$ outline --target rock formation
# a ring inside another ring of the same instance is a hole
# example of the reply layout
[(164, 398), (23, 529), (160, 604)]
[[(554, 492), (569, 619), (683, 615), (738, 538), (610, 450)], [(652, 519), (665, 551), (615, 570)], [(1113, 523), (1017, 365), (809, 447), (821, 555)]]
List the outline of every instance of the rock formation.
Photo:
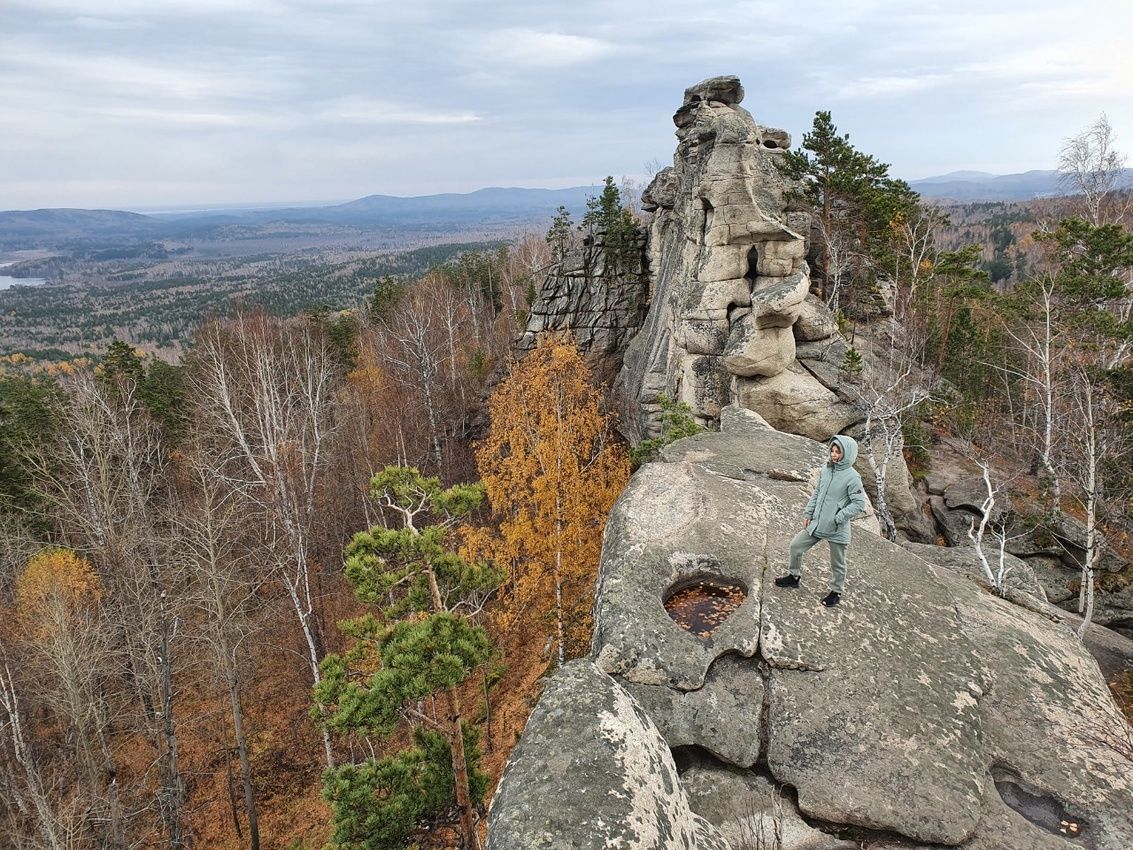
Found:
[[(681, 440), (636, 473), (611, 515), (602, 554), (591, 659), (556, 673), (513, 755), (491, 809), (488, 840), (493, 848), (685, 848), (758, 846), (751, 836), (777, 828), (784, 850), (834, 850), (868, 839), (870, 848), (961, 847), (967, 850), (1126, 850), (1133, 845), (1133, 752), (1123, 752), (1129, 731), (1090, 656), (1068, 627), (987, 593), (971, 582), (859, 527), (850, 550), (850, 579), (842, 606), (822, 608), (827, 569), (823, 546), (806, 555), (801, 589), (774, 588), (815, 470), (825, 459), (822, 444), (774, 430), (753, 413), (731, 406), (721, 412), (721, 431)], [(723, 579), (747, 590), (744, 603), (703, 638), (681, 627), (664, 606), (672, 590), (705, 579)]]
[[(736, 404), (759, 413), (777, 429), (823, 441), (840, 432), (861, 438), (863, 414), (860, 396), (841, 368), (849, 346), (839, 333), (836, 319), (820, 300), (811, 295), (806, 236), (811, 230), (810, 214), (790, 207), (787, 184), (774, 163), (791, 144), (787, 132), (760, 126), (740, 104), (744, 93), (737, 77), (718, 77), (689, 88), (674, 118), (679, 142), (672, 166), (662, 170), (643, 194), (643, 207), (653, 212), (643, 272), (604, 277), (601, 238), (589, 241), (553, 268), (538, 291), (520, 349), (531, 348), (538, 333), (548, 330), (571, 331), (601, 379), (617, 375), (615, 391), (622, 409), (621, 430), (634, 442), (657, 433), (661, 393), (688, 404), (696, 418), (712, 428), (725, 404)], [(915, 541), (930, 542), (936, 537), (911, 495), (905, 462), (899, 453), (891, 460), (885, 498), (899, 528)], [(864, 453), (857, 465), (869, 488), (875, 485)]]
[(585, 237), (579, 247), (569, 251), (552, 267), (539, 288), (524, 331), (517, 343), (519, 350), (529, 350), (535, 346), (537, 337), (544, 332), (569, 332), (592, 369), (603, 383), (612, 380), (621, 367), (623, 353), (632, 337), (642, 325), (648, 301), (649, 280), (645, 250), (645, 234), (641, 233), (633, 258), (626, 268), (611, 266), (607, 261), (603, 231)]
[[(672, 166), (661, 171), (642, 195), (644, 208), (653, 212), (649, 243), (653, 296), (643, 330), (630, 342), (619, 383), (626, 400), (627, 428), (635, 439), (653, 431), (661, 393), (689, 404), (694, 414), (705, 423), (715, 422), (723, 405), (735, 402), (764, 416), (774, 427), (824, 440), (863, 418), (854, 405), (837, 394), (838, 369), (845, 346), (837, 335), (837, 324), (821, 302), (809, 298), (810, 280), (806, 259), (810, 214), (792, 210), (785, 196), (788, 188), (774, 162), (791, 144), (785, 131), (761, 127), (741, 105), (744, 90), (736, 77), (718, 77), (689, 88), (674, 118), (679, 142)], [(800, 343), (818, 368), (810, 370), (799, 356)]]

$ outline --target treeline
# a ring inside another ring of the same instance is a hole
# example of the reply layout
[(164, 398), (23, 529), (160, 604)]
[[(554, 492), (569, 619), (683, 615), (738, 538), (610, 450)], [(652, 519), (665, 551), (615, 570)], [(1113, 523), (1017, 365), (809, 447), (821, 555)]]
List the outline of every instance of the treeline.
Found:
[(497, 773), (527, 713), (533, 684), (548, 665), (585, 650), (592, 587), (605, 516), (629, 475), (628, 457), (573, 345), (550, 340), (513, 368), (509, 346), (526, 317), (535, 274), (549, 261), (543, 240), (528, 238), (508, 250), (467, 251), (410, 282), (366, 269), (369, 293), (359, 308), (283, 318), (258, 309), (203, 321), (179, 364), (170, 366), (118, 340), (96, 357), (46, 369), (9, 358), (0, 393), (0, 848), (252, 847), (401, 847), (415, 831), (430, 828), (437, 844), (477, 846), (486, 780)]

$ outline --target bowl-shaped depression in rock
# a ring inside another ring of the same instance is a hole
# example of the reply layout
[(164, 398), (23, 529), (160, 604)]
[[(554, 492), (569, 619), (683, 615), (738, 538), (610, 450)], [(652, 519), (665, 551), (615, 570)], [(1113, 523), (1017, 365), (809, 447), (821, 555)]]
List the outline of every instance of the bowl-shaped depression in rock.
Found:
[(747, 588), (738, 581), (718, 576), (701, 576), (676, 583), (666, 591), (663, 606), (671, 618), (681, 627), (699, 637), (707, 637), (742, 605), (747, 596)]

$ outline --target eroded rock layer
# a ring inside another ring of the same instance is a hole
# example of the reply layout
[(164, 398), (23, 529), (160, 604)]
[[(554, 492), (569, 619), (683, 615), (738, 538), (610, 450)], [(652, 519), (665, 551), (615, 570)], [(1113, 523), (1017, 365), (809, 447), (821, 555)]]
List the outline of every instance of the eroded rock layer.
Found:
[(644, 232), (619, 264), (610, 262), (605, 247), (605, 234), (600, 231), (585, 237), (580, 246), (567, 252), (546, 274), (536, 293), (524, 332), (516, 343), (520, 351), (531, 350), (543, 333), (565, 333), (570, 335), (600, 382), (607, 383), (613, 380), (622, 364), (622, 355), (629, 341), (642, 325), (647, 305), (649, 288)]

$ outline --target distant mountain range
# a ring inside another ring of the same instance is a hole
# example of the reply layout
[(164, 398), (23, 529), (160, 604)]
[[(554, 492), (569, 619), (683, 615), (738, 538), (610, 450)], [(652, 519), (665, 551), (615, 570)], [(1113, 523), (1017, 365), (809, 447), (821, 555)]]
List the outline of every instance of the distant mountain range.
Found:
[(106, 210), (51, 209), (0, 212), (0, 248), (34, 247), (64, 241), (136, 241), (140, 239), (182, 238), (222, 227), (260, 227), (279, 223), (354, 227), (427, 226), (436, 229), (464, 227), (474, 223), (519, 225), (549, 219), (561, 204), (577, 216), (584, 210), (587, 198), (601, 193), (600, 185), (562, 189), (488, 188), (465, 194), (452, 193), (410, 197), (372, 195), (343, 204), (284, 208), (229, 208), (143, 214)]
[[(321, 206), (222, 208), (144, 214), (109, 210), (54, 209), (0, 212), (0, 249), (10, 250), (57, 245), (64, 242), (134, 243), (147, 240), (187, 238), (232, 227), (253, 229), (279, 224), (372, 228), (428, 228), (435, 232), (450, 228), (455, 231), (474, 224), (521, 225), (548, 220), (561, 204), (580, 217), (588, 197), (600, 194), (601, 186), (586, 186), (563, 189), (487, 188), (464, 194), (453, 193), (408, 197), (372, 195), (345, 203)], [(1058, 172), (1037, 170), (1020, 174), (998, 175), (977, 171), (962, 171), (911, 181), (909, 185), (926, 198), (964, 202), (1020, 201), (1062, 194)], [(1133, 169), (1125, 169), (1125, 184), (1133, 186)]]
[[(1021, 201), (1067, 194), (1060, 184), (1061, 173), (1053, 170), (1032, 170), (1020, 174), (998, 175), (977, 171), (958, 171), (943, 175), (910, 181), (909, 185), (925, 198), (966, 202), (997, 201)], [(1124, 169), (1124, 185), (1133, 186), (1133, 169)]]

